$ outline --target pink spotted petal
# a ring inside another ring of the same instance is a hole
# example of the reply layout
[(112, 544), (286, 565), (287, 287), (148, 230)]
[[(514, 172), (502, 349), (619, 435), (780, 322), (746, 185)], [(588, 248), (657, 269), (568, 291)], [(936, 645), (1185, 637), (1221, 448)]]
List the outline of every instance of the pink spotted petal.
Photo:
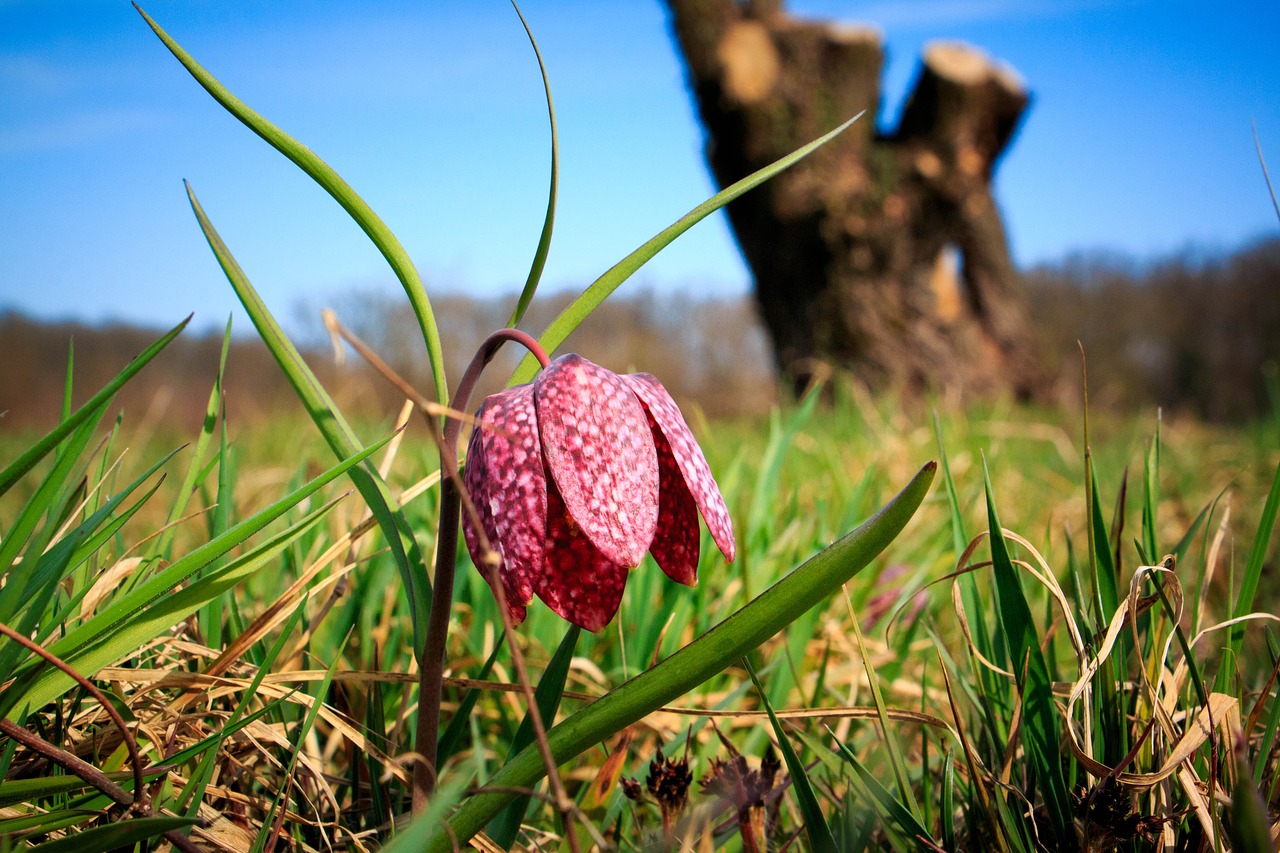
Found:
[(659, 475), (655, 447), (645, 411), (626, 383), (616, 374), (572, 353), (558, 358), (540, 372), (533, 385), (539, 430), (546, 466), (563, 499), (569, 515), (605, 559), (626, 569), (637, 566), (652, 543), (657, 524)]
[[(532, 386), (523, 384), (486, 398), (477, 415), (477, 422), (469, 445), (464, 480), (491, 546), (500, 555), (499, 578), (514, 622), (522, 621), (534, 590), (533, 579), (542, 568), (546, 531), (546, 480), (538, 434)], [(477, 535), (468, 513), (463, 513), (464, 534), (472, 559), (485, 576)]]
[(548, 503), (546, 555), (543, 571), (533, 577), (537, 595), (554, 611), (571, 623), (597, 633), (608, 624), (616, 613), (621, 601), (629, 569), (609, 559), (598, 550), (570, 516), (554, 483), (548, 482)]
[(671, 396), (656, 378), (645, 372), (621, 377), (636, 394), (669, 443), (684, 480), (715, 542), (728, 561), (733, 562), (736, 549), (729, 513), (705, 458), (692, 433)]
[(659, 461), (660, 481), (659, 516), (658, 527), (650, 552), (664, 573), (674, 581), (689, 586), (696, 585), (700, 543), (697, 506), (680, 470), (669, 443), (650, 417)]
[[(491, 548), (501, 556), (501, 545), (497, 542), (494, 519), (488, 508), (489, 504), (486, 494), (486, 476), (479, 431), (475, 431), (469, 443), (464, 474), (464, 482)], [(499, 577), (512, 623), (517, 625), (524, 621), (528, 609), (520, 602), (514, 578), (504, 560), (499, 565)], [(464, 511), (462, 515), (462, 526), (465, 541), (473, 563), (487, 583), (493, 587), (484, 559), (479, 536), (470, 513)]]

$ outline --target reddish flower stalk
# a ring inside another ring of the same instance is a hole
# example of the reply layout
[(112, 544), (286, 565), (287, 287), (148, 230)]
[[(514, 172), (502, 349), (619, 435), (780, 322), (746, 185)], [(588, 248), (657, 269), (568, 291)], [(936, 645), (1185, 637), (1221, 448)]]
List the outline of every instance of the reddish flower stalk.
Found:
[[(457, 487), (456, 469), (461, 422), (450, 418), (443, 429), (441, 448), (441, 493), (433, 592), (423, 652), (419, 662), (419, 705), (415, 739), (416, 750), (421, 757), (414, 765), (413, 794), (413, 812), (418, 813), (424, 810), (436, 783), (436, 766), (444, 663), (450, 614), (452, 606), (461, 495)], [(493, 333), (483, 342), (459, 383), (454, 395), (454, 405), (463, 412), (469, 407), (469, 400), (479, 376), (504, 342), (513, 341), (525, 346), (544, 367), (550, 361), (539, 343), (526, 333), (515, 329), (502, 329)]]

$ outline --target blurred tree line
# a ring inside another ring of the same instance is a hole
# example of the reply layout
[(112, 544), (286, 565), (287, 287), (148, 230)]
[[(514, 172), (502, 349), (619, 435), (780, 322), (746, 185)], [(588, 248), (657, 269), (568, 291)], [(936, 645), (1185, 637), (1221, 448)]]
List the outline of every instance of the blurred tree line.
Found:
[[(746, 298), (700, 299), (643, 294), (610, 300), (571, 336), (561, 351), (577, 351), (617, 371), (647, 371), (659, 376), (677, 400), (711, 418), (766, 411), (777, 399), (767, 342)], [(74, 344), (73, 405), (83, 403), (162, 332), (119, 324), (92, 326), (70, 322), (44, 323), (10, 312), (0, 314), (0, 431), (47, 429), (56, 423), (62, 404), (70, 341)], [(357, 333), (421, 391), (430, 392), (431, 379), (419, 330), (401, 294), (353, 293), (329, 303), (303, 303), (295, 307), (296, 321), (288, 325), (308, 364), (349, 417), (387, 421), (396, 415), (403, 401), (392, 387), (349, 350), (337, 357), (321, 321), (321, 309), (331, 306), (345, 325)], [(121, 391), (116, 402), (133, 426), (173, 432), (179, 440), (199, 429), (217, 370), (223, 335), (186, 331)], [(225, 378), (228, 420), (234, 424), (303, 411), (271, 355), (249, 329), (239, 328), (233, 337)], [(432, 299), (448, 360), (446, 371), (454, 383), (487, 333), (506, 324), (514, 300), (510, 297), (482, 299), (446, 292)], [(537, 299), (525, 326), (538, 332), (571, 301), (571, 294), (549, 294)], [(479, 391), (496, 392), (521, 353), (511, 345), (504, 348)]]
[[(1075, 407), (1080, 399), (1079, 341), (1087, 357), (1091, 404), (1119, 407), (1162, 407), (1217, 421), (1246, 420), (1269, 410), (1269, 377), (1280, 359), (1280, 240), (1272, 238), (1229, 253), (1185, 252), (1145, 264), (1117, 255), (1081, 254), (1024, 272), (1032, 300), (1038, 356), (1052, 380), (1040, 395), (1047, 401)], [(609, 299), (563, 346), (617, 371), (648, 371), (658, 375), (683, 406), (695, 406), (707, 417), (759, 414), (777, 401), (779, 393), (769, 346), (750, 297), (709, 299), (644, 292)], [(74, 402), (81, 403), (159, 335), (157, 331), (127, 326), (43, 323), (9, 313), (0, 315), (0, 430), (48, 429), (61, 408), (69, 340), (75, 339)], [(319, 318), (322, 307), (332, 307), (341, 319), (420, 389), (430, 389), (430, 377), (417, 327), (399, 294), (353, 293), (328, 304), (299, 304), (293, 329), (309, 363), (346, 412), (363, 418), (390, 419), (401, 403), (390, 386), (350, 352), (336, 360)], [(186, 333), (121, 392), (119, 403), (132, 424), (189, 435), (198, 429), (217, 367), (222, 335)], [(270, 355), (248, 329), (239, 329), (229, 356), (226, 381), (229, 420), (243, 422), (302, 410)], [(448, 357), (447, 374), (455, 382), (482, 336), (505, 323), (513, 300), (442, 293), (433, 300)], [(571, 294), (550, 294), (536, 300), (525, 327), (538, 332), (570, 302)], [(508, 346), (499, 358), (511, 368), (520, 353)], [(504, 376), (501, 366), (487, 374), (492, 392)]]
[(1126, 406), (1153, 404), (1214, 421), (1241, 421), (1270, 410), (1269, 384), (1280, 358), (1280, 238), (1249, 244), (1231, 253), (1189, 250), (1145, 264), (1115, 254), (1083, 253), (1024, 273), (1033, 304), (1033, 316), (1039, 335), (1041, 361), (1057, 379), (1048, 396), (1060, 402), (1079, 401), (1081, 346), (1086, 356), (1091, 403)]

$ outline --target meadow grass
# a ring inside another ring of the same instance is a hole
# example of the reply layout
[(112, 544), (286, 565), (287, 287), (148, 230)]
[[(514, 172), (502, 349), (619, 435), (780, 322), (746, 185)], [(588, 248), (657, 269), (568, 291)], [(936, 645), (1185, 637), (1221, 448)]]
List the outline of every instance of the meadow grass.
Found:
[[(1179, 848), (1265, 849), (1234, 840), (1233, 803), (1255, 788), (1274, 803), (1279, 703), (1272, 674), (1280, 647), (1270, 626), (1251, 622), (1235, 649), (1222, 631), (1196, 645), (1193, 672), (1176, 673), (1183, 652), (1150, 582), (1135, 590), (1138, 627), (1122, 630), (1071, 715), (1087, 752), (1125, 776), (1090, 775), (1064, 745), (1067, 691), (1097, 648), (1134, 572), (1183, 546), (1175, 572), (1162, 581), (1166, 597), (1183, 598), (1182, 637), (1233, 615), (1241, 590), (1264, 565), (1251, 559), (1278, 455), (1274, 424), (1219, 429), (1194, 422), (1092, 412), (1090, 435), (1101, 519), (1091, 568), (1081, 417), (1015, 405), (939, 409), (833, 382), (827, 393), (757, 420), (708, 423), (690, 415), (735, 520), (740, 558), (726, 566), (705, 535), (698, 587), (675, 586), (647, 559), (630, 579), (620, 614), (606, 630), (562, 647), (568, 626), (537, 602), (517, 634), (535, 682), (553, 670), (560, 720), (691, 642), (876, 510), (929, 458), (947, 465), (906, 530), (838, 596), (807, 612), (750, 657), (560, 768), (578, 812), (567, 828), (557, 810), (538, 798), (489, 831), (520, 848), (556, 845), (566, 832), (629, 849), (705, 843), (751, 848), (739, 830), (757, 819), (773, 843), (822, 847), (817, 821), (838, 849), (1131, 849), (1163, 834)], [(412, 619), (393, 556), (342, 478), (301, 497), (332, 456), (309, 423), (284, 419), (228, 431), (213, 417), (186, 448), (112, 424), (74, 430), (0, 499), (8, 573), (0, 598), (6, 622), (93, 679), (125, 721), (148, 775), (146, 815), (118, 806), (74, 770), (7, 734), (0, 829), (12, 843), (74, 840), (79, 849), (110, 849), (180, 827), (204, 844), (231, 849), (377, 847), (393, 838), (407, 808), (407, 754), (416, 706)], [(439, 799), (464, 801), (507, 761), (525, 715), (491, 593), (462, 553), (451, 629)], [(127, 743), (100, 700), (7, 641), (0, 648), (11, 676), (0, 692), (9, 720), (100, 770), (126, 793), (133, 789)], [(655, 755), (688, 761), (693, 780), (719, 776), (738, 753), (756, 773), (771, 750), (782, 747), (793, 764), (741, 808), (696, 785), (665, 836), (658, 803), (627, 800), (619, 780), (645, 776)], [(401, 504), (422, 550), (432, 553), (436, 502), (435, 445), (416, 423), (373, 456), (393, 494), (418, 493)], [(1016, 673), (1010, 611), (1020, 609), (1042, 667), (1038, 689), (1027, 656)], [(1204, 733), (1170, 776), (1152, 782), (1184, 731)], [(988, 488), (1001, 524), (1025, 539), (990, 548)], [(1041, 569), (1061, 584), (1069, 620), (1027, 569)], [(1254, 576), (1260, 596), (1247, 610), (1275, 612), (1274, 587)], [(1110, 594), (1094, 580), (1107, 553), (1115, 565)], [(1140, 674), (1165, 678), (1159, 713)], [(368, 442), (391, 433), (391, 419), (357, 430)], [(953, 598), (949, 573), (977, 564)], [(1084, 660), (1072, 650), (1068, 621), (1083, 638)], [(1217, 694), (1206, 726), (1199, 691)], [(3, 459), (26, 447), (8, 436)]]
[[(442, 561), (432, 559), (443, 510), (435, 440), (441, 410), (419, 404), (429, 429), (351, 423), (302, 359), (188, 187), (192, 209), (214, 255), (308, 415), (227, 429), (220, 367), (201, 430), (176, 440), (133, 433), (110, 409), (111, 396), (183, 329), (177, 326), (77, 409), (69, 380), (59, 422), (45, 436), (0, 438), (0, 793), (0, 837), (7, 848), (90, 851), (169, 846), (189, 850), (448, 850), (470, 840), (480, 848), (1007, 850), (1273, 850), (1280, 706), (1271, 535), (1280, 506), (1276, 423), (1232, 431), (1093, 411), (1091, 419), (1017, 406), (932, 407), (888, 392), (873, 396), (841, 380), (762, 421), (694, 422), (737, 529), (738, 559), (726, 567), (704, 533), (697, 588), (673, 586), (649, 559), (633, 572), (619, 613), (600, 635), (584, 634), (537, 604), (509, 641), (490, 590), (443, 533)], [(148, 25), (212, 98), (325, 189), (376, 245), (400, 281), (422, 332), (438, 401), (447, 401), (441, 338), (421, 279), (400, 243), (350, 185), (312, 151), (236, 98), (144, 13)], [(710, 197), (607, 270), (549, 324), (539, 343), (552, 352), (610, 293), (683, 231), (839, 134), (853, 120)], [(443, 624), (447, 672), (437, 761), (415, 775), (414, 742), (440, 699), (416, 670)], [(548, 84), (552, 172), (547, 215), (532, 269), (509, 324), (517, 325), (535, 293), (554, 222), (558, 155)], [(537, 366), (527, 357), (514, 381), (529, 380)], [(440, 592), (457, 570), (453, 601)]]

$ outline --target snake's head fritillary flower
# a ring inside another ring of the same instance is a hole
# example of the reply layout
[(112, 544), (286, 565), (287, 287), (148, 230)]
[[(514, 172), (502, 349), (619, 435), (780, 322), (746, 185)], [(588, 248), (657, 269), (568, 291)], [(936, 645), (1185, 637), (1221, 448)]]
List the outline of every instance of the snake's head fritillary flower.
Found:
[[(481, 405), (467, 451), (464, 482), (491, 549), (499, 556), (498, 575), (513, 623), (521, 622), (535, 593), (564, 619), (589, 630), (600, 631), (617, 611), (629, 571), (649, 552), (667, 575), (683, 585), (696, 585), (700, 543), (698, 517), (701, 513), (715, 542), (729, 562), (735, 558), (735, 545), (728, 511), (702, 452), (669, 393), (649, 374), (618, 375), (573, 353), (554, 360), (532, 382), (491, 395)], [(463, 513), (463, 530), (473, 562), (484, 571), (484, 553), (471, 513)]]

